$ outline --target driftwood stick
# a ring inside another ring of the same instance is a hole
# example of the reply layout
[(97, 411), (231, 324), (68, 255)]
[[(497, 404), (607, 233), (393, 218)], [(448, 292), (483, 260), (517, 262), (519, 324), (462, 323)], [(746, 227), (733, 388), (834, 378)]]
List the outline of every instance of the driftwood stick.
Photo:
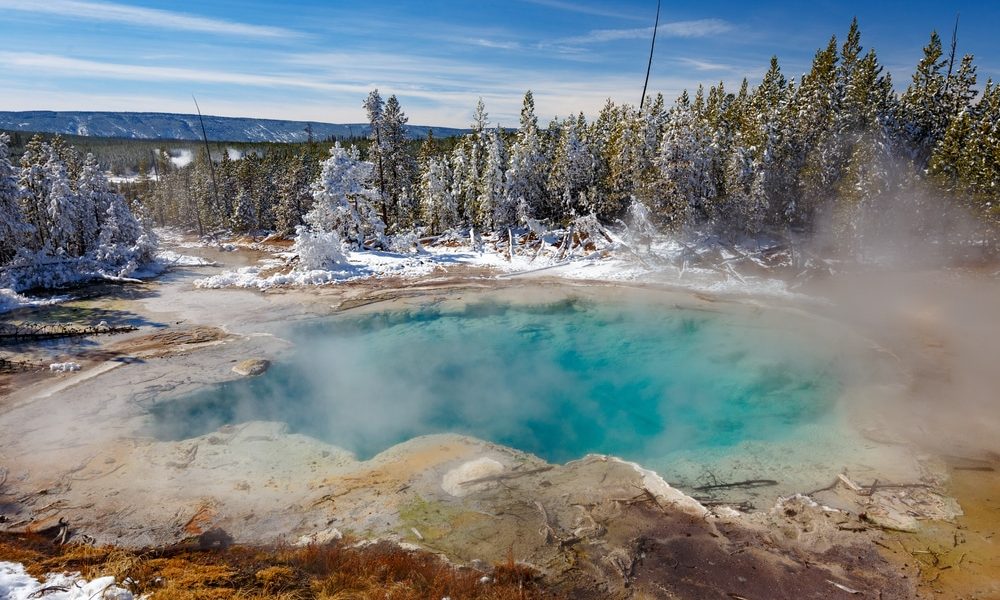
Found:
[(459, 484), (463, 486), (473, 485), (481, 483), (502, 481), (514, 479), (525, 476), (528, 476), (552, 470), (554, 466), (547, 466), (525, 471), (519, 471), (483, 477), (465, 481)]
[(725, 489), (733, 489), (740, 488), (745, 489), (778, 485), (778, 481), (767, 479), (754, 479), (750, 480), (726, 483), (720, 483), (695, 487), (693, 489), (696, 491), (707, 491)]

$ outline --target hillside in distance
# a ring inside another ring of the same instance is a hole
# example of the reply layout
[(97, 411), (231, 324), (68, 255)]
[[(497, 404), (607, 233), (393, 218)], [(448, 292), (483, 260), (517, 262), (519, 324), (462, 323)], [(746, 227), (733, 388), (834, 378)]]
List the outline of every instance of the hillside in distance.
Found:
[[(139, 139), (199, 140), (202, 136), (198, 115), (186, 114), (135, 112), (37, 111), (0, 111), (0, 130), (67, 134), (71, 135)], [(210, 116), (206, 115), (203, 120), (209, 141), (254, 142), (302, 142), (307, 140), (307, 127), (311, 127), (313, 138), (318, 141), (333, 138), (367, 137), (370, 129), (368, 124), (345, 124), (248, 118)], [(425, 138), (431, 128), (438, 138), (465, 134), (468, 130), (407, 124), (408, 135), (414, 139)]]

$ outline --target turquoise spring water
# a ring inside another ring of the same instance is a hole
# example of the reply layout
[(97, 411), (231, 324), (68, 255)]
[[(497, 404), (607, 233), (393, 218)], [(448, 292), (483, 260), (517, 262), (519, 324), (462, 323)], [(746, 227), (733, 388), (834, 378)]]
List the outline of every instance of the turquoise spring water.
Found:
[(800, 425), (815, 424), (831, 413), (841, 380), (821, 344), (788, 328), (769, 326), (750, 316), (647, 305), (569, 300), (538, 305), (475, 303), (457, 309), (425, 308), (332, 319), (295, 328), (290, 336), (297, 345), (292, 359), (278, 364), (262, 376), (209, 387), (189, 397), (159, 405), (154, 411), (154, 430), (159, 439), (181, 439), (211, 432), (223, 424), (257, 420), (284, 421), (294, 430), (349, 449), (365, 459), (397, 443), (424, 434), (450, 432), (466, 434), (530, 452), (550, 461), (563, 462), (597, 451), (639, 461), (655, 461), (678, 450), (719, 449), (754, 440), (770, 441), (794, 434)]

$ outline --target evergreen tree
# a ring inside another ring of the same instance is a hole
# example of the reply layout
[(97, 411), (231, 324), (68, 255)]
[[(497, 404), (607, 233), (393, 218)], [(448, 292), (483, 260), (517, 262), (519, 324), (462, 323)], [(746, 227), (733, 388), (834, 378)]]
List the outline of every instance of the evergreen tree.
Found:
[(279, 184), (279, 203), (276, 209), (276, 232), (284, 236), (292, 235), (300, 225), (304, 225), (304, 215), (311, 209), (312, 199), (310, 184), (312, 177), (311, 170), (304, 154), (298, 153), (291, 160)]
[(594, 157), (584, 138), (586, 125), (585, 121), (567, 119), (561, 128), (561, 135), (553, 156), (551, 170), (547, 183), (549, 198), (560, 198), (560, 213), (567, 218), (577, 215), (588, 214), (594, 210), (588, 199), (595, 187)]
[(445, 158), (430, 158), (421, 179), (421, 205), (424, 221), (429, 227), (431, 232), (441, 232), (456, 226), (458, 222), (458, 207), (453, 194), (448, 164)]
[(361, 161), (355, 147), (348, 151), (337, 143), (331, 148), (329, 158), (323, 162), (320, 178), (312, 186), (314, 205), (304, 219), (312, 232), (335, 232), (340, 240), (352, 242), (357, 248), (362, 248), (369, 237), (381, 244), (384, 238), (385, 225), (378, 215), (373, 202), (379, 197), (378, 191), (372, 184), (373, 165), (369, 162)]
[(93, 154), (88, 153), (82, 165), (79, 179), (77, 184), (80, 220), (77, 227), (79, 236), (77, 242), (79, 255), (92, 252), (97, 248), (100, 229), (100, 223), (115, 193), (111, 190), (108, 180)]
[(921, 170), (928, 160), (934, 148), (943, 136), (948, 126), (950, 107), (946, 105), (944, 93), (946, 82), (944, 70), (947, 61), (942, 60), (943, 53), (941, 39), (934, 31), (913, 76), (912, 82), (901, 98), (901, 109), (904, 117), (902, 122), (903, 134), (907, 142), (917, 170)]
[(388, 221), (387, 184), (385, 163), (386, 147), (383, 136), (384, 132), (384, 113), (385, 105), (377, 89), (370, 92), (363, 105), (366, 111), (370, 127), (368, 153), (368, 158), (374, 165), (378, 196), (377, 201), (380, 207), (383, 222)]
[(60, 156), (53, 147), (45, 167), (46, 187), (48, 193), (47, 200), (48, 234), (46, 238), (49, 251), (58, 255), (81, 256), (77, 243), (79, 239), (78, 225), (81, 221), (78, 200), (71, 187), (66, 167)]
[(408, 119), (402, 110), (396, 96), (392, 94), (386, 103), (382, 119), (381, 147), (383, 148), (382, 167), (385, 189), (383, 193), (388, 194), (388, 202), (392, 209), (392, 219), (399, 221), (402, 199), (409, 196), (415, 173), (415, 161), (409, 152), (405, 127)]
[(511, 205), (524, 205), (528, 217), (543, 218), (549, 217), (547, 197), (545, 187), (545, 158), (535, 116), (533, 94), (529, 91), (525, 94), (521, 112), (520, 125), (515, 141), (510, 150), (510, 163), (506, 175), (508, 200), (506, 202)]
[(8, 262), (16, 254), (24, 239), (30, 230), (23, 221), (18, 200), (20, 194), (14, 169), (9, 156), (9, 136), (5, 133), (0, 133), (0, 267)]
[(486, 162), (477, 207), (480, 212), (478, 222), (483, 226), (496, 229), (510, 226), (516, 223), (516, 209), (508, 203), (509, 197), (506, 193), (505, 173), (507, 168), (507, 154), (505, 145), (499, 126), (490, 131), (487, 137), (486, 150)]
[(33, 234), (29, 236), (27, 246), (33, 250), (39, 250), (45, 245), (49, 228), (47, 215), (48, 183), (45, 170), (45, 166), (51, 152), (49, 147), (44, 142), (40, 135), (36, 134), (26, 145), (20, 160), (20, 172), (18, 180), (18, 185), (20, 189), (21, 211), (26, 223), (30, 226)]

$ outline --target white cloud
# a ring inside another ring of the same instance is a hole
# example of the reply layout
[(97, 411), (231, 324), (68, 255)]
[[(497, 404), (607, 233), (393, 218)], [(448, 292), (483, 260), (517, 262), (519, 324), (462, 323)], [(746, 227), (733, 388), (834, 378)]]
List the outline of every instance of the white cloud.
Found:
[[(715, 36), (732, 31), (734, 27), (726, 21), (719, 19), (701, 19), (699, 20), (681, 21), (665, 23), (658, 27), (658, 34), (662, 36), (680, 38), (699, 38)], [(564, 38), (557, 40), (557, 44), (574, 45), (601, 43), (621, 40), (640, 39), (647, 39), (652, 36), (653, 27), (626, 29), (605, 29), (593, 30), (583, 35)]]
[(33, 74), (50, 73), (80, 77), (153, 82), (174, 81), (276, 88), (304, 88), (322, 91), (350, 91), (363, 92), (364, 88), (320, 81), (304, 76), (252, 74), (234, 72), (171, 67), (139, 65), (120, 63), (101, 62), (47, 54), (6, 52), (0, 52), (0, 61), (6, 68), (17, 69)]
[(676, 61), (684, 65), (692, 68), (697, 71), (734, 71), (738, 68), (732, 65), (691, 58), (680, 58)]
[(573, 1), (557, 0), (522, 0), (523, 2), (565, 11), (598, 16), (639, 20), (645, 18), (631, 13), (627, 13), (620, 10), (615, 10)]
[(189, 14), (109, 2), (74, 0), (0, 0), (0, 9), (6, 9), (90, 21), (122, 23), (135, 26), (174, 30), (210, 33), (257, 38), (289, 38), (302, 37), (300, 33), (283, 28), (248, 24), (225, 20), (202, 17)]

